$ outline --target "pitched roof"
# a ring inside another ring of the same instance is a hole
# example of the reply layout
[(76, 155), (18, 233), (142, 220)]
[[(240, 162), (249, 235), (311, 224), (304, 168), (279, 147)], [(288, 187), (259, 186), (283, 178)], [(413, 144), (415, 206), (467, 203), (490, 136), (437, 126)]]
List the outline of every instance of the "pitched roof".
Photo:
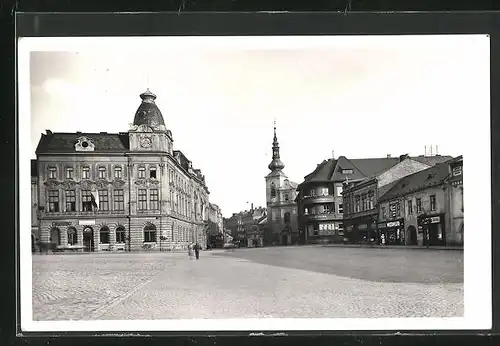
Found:
[(75, 145), (78, 141), (78, 138), (84, 136), (90, 138), (93, 142), (95, 147), (94, 152), (126, 152), (129, 148), (129, 137), (127, 133), (82, 133), (78, 132), (74, 133), (53, 133), (49, 132), (48, 134), (42, 134), (38, 145), (36, 151), (37, 154), (44, 153), (63, 153), (76, 152)]
[(437, 165), (435, 164), (446, 162), (452, 159), (454, 157), (445, 155), (445, 156), (438, 155), (432, 156), (427, 156), (421, 155), (419, 156), (412, 157), (410, 158), (414, 160), (431, 166)]
[[(359, 179), (371, 176), (376, 174), (393, 166), (399, 162), (399, 158), (377, 158), (355, 159), (349, 159), (341, 155), (337, 160), (333, 159), (326, 160), (317, 166), (315, 170), (305, 177), (303, 183), (331, 181), (343, 181), (347, 178), (352, 179)], [(343, 174), (342, 169), (353, 169), (353, 174)]]
[(379, 197), (379, 201), (385, 201), (394, 198), (407, 195), (412, 192), (423, 189), (442, 184), (449, 174), (448, 163), (439, 163), (429, 168), (407, 176), (395, 182), (392, 187), (385, 193), (383, 197)]

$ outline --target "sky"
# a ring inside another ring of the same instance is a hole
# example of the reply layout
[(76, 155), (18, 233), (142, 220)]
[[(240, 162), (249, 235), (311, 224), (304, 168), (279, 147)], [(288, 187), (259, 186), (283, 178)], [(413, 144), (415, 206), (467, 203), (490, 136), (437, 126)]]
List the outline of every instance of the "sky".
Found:
[(42, 132), (48, 129), (54, 132), (126, 132), (141, 101), (139, 95), (148, 88), (157, 95), (156, 103), (163, 114), (166, 126), (173, 132), (175, 150), (181, 150), (205, 176), (210, 193), (210, 202), (220, 206), (225, 217), (253, 206), (265, 206), (265, 180), (272, 157), (273, 124), (275, 120), (284, 171), (292, 181), (299, 183), (324, 160), (333, 157), (364, 158), (424, 154), (425, 147), (438, 146), (439, 154), (456, 156), (473, 150), (474, 141), (467, 140), (476, 135), (471, 127), (475, 118), (484, 114), (484, 104), (489, 101), (489, 66), (489, 55), (484, 54), (484, 36), (433, 36), (337, 37), (324, 36), (312, 38), (297, 37), (227, 38), (180, 37), (174, 38), (90, 38), (58, 40), (32, 48), (29, 65), (32, 158)]

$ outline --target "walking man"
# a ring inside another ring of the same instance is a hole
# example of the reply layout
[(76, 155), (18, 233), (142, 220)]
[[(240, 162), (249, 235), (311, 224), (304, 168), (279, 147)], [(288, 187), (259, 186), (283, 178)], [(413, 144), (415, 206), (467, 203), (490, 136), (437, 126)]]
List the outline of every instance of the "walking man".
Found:
[(197, 242), (194, 247), (195, 255), (197, 261), (199, 258), (200, 245)]

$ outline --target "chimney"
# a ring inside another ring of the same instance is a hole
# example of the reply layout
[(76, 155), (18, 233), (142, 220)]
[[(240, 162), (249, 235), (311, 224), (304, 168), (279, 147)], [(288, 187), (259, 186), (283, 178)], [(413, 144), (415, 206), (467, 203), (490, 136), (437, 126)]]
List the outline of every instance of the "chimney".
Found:
[(432, 156), (432, 144), (430, 147), (430, 156)]
[(409, 154), (402, 154), (404, 155), (400, 155), (399, 160), (401, 162), (408, 158), (409, 156)]
[(334, 150), (332, 150), (332, 159), (335, 159)]
[(253, 211), (254, 210), (253, 203), (251, 203), (251, 211)]
[(436, 145), (435, 152), (436, 156), (439, 156), (438, 151), (438, 145)]
[(48, 129), (46, 129), (46, 134), (48, 135), (52, 135), (52, 131)]
[(427, 146), (424, 146), (424, 157), (427, 156)]

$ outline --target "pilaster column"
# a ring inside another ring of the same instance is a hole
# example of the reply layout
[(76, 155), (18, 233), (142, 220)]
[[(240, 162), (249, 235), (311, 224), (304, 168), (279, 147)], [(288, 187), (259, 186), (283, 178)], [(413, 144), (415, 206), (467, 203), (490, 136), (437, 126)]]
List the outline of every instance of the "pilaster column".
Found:
[(68, 226), (59, 226), (60, 234), (60, 245), (65, 246), (69, 245), (68, 244)]
[(100, 233), (100, 229), (98, 226), (94, 225), (93, 228), (94, 232), (93, 236), (94, 244), (94, 250), (95, 252), (99, 251), (99, 247)]
[(75, 225), (76, 231), (77, 241), (77, 245), (79, 246), (83, 246), (83, 230), (84, 226), (79, 225)]
[(110, 251), (113, 251), (116, 243), (116, 224), (112, 224), (114, 225), (108, 225), (109, 231)]

